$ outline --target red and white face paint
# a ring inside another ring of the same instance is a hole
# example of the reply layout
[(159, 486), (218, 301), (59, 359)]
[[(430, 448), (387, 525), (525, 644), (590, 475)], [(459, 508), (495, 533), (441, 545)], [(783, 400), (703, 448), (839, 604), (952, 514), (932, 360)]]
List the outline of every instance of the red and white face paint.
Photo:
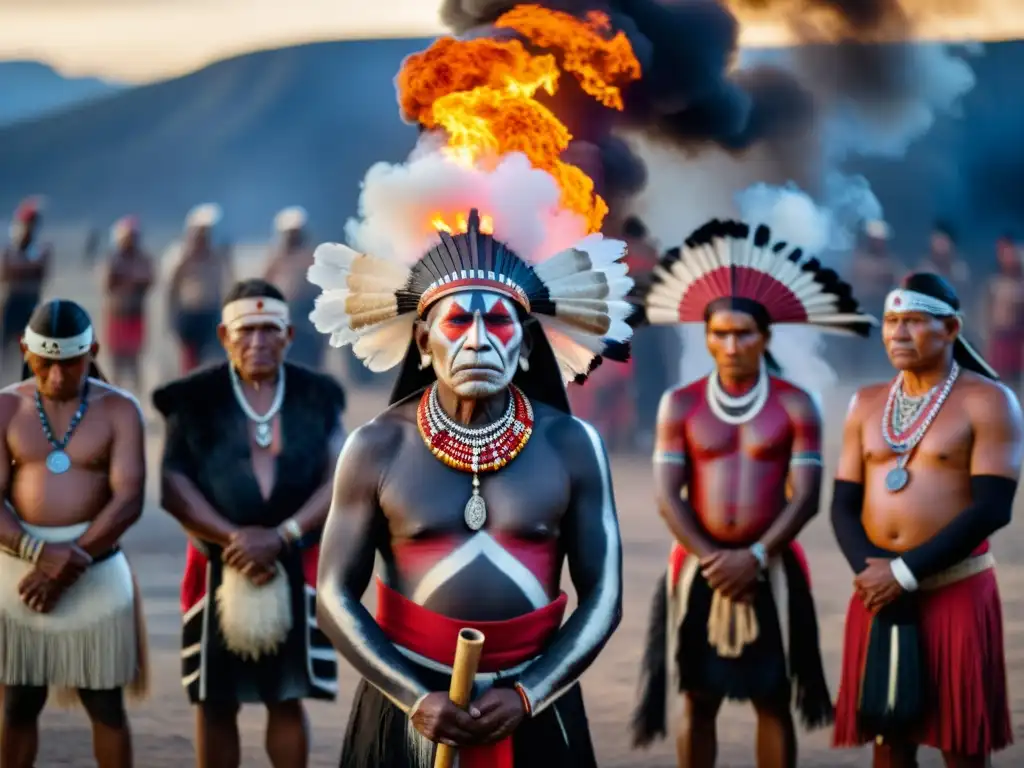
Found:
[(519, 361), (523, 339), (523, 330), (514, 302), (498, 293), (484, 290), (465, 290), (443, 298), (431, 310), (427, 319), (429, 330), (427, 345), (436, 376), (459, 396), (466, 398), (483, 398), (499, 393), (511, 383)]

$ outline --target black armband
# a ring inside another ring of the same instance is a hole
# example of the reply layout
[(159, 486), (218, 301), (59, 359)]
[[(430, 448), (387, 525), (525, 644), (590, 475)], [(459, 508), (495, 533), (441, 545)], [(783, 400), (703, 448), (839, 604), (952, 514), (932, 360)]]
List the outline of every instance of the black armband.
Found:
[(991, 475), (977, 475), (971, 477), (972, 504), (955, 517), (951, 522), (929, 540), (902, 555), (903, 562), (918, 581), (941, 572), (966, 558), (992, 534), (1010, 522), (1017, 481), (1010, 478)]
[(841, 480), (835, 480), (831, 506), (831, 519), (834, 532), (839, 546), (854, 573), (858, 574), (866, 568), (866, 559), (871, 558), (893, 558), (893, 553), (882, 549), (870, 542), (864, 529), (861, 518), (863, 506), (864, 492), (864, 484)]

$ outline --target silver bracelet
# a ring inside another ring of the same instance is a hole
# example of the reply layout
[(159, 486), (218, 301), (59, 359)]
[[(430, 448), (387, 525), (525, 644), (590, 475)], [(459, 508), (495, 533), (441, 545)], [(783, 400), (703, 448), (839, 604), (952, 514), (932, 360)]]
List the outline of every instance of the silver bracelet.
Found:
[(749, 547), (749, 550), (758, 562), (759, 566), (763, 570), (767, 569), (768, 565), (768, 557), (767, 550), (761, 542), (756, 542)]
[(917, 590), (919, 586), (918, 581), (910, 569), (900, 557), (890, 562), (890, 568), (894, 578), (904, 591), (909, 592), (913, 592)]
[(303, 534), (300, 526), (294, 518), (290, 518), (276, 528), (278, 533), (286, 544), (290, 545), (301, 539)]

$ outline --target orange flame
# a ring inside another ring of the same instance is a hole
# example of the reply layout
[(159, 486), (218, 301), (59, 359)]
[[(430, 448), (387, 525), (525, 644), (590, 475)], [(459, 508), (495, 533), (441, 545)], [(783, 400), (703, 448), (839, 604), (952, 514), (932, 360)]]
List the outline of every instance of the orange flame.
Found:
[[(533, 167), (550, 173), (560, 188), (563, 206), (583, 217), (591, 233), (599, 231), (609, 207), (595, 191), (593, 181), (581, 169), (559, 159), (574, 137), (553, 112), (534, 98), (539, 90), (554, 95), (561, 72), (555, 54), (530, 54), (519, 40), (478, 39), (461, 41), (444, 36), (427, 49), (406, 59), (396, 81), (403, 116), (429, 129), (443, 129), (447, 135), (447, 152), (451, 158), (468, 165), (482, 165), (514, 151), (524, 153)], [(582, 89), (606, 107), (622, 110), (621, 86), (640, 77), (640, 66), (623, 32), (611, 36), (607, 15), (591, 11), (584, 20), (535, 5), (521, 5), (500, 17), (495, 25), (514, 30), (540, 48), (558, 51), (562, 69), (575, 75)], [(451, 232), (443, 214), (433, 216), (434, 227)]]

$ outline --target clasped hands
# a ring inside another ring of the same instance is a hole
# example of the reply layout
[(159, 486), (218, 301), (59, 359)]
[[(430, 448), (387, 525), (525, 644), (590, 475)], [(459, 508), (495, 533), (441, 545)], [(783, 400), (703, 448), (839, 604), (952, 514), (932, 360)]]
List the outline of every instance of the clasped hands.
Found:
[(867, 567), (854, 578), (854, 590), (871, 614), (876, 614), (903, 594), (903, 589), (893, 574), (890, 560), (882, 558), (866, 558)]
[(92, 562), (92, 557), (76, 544), (72, 542), (66, 543), (46, 543), (43, 547), (34, 568), (20, 581), (18, 587), (20, 599), (29, 609), (41, 613), (48, 613), (54, 608), (60, 598), (78, 579)]
[(700, 559), (701, 572), (711, 588), (725, 597), (738, 602), (750, 602), (753, 598), (755, 586), (761, 572), (760, 563), (750, 549), (730, 549), (715, 551)]
[(231, 534), (227, 546), (223, 549), (222, 558), (224, 564), (237, 570), (247, 577), (254, 586), (264, 586), (276, 576), (276, 561), (285, 543), (275, 528), (252, 527), (240, 528)]
[(430, 741), (458, 748), (491, 744), (499, 741), (512, 734), (526, 714), (522, 699), (516, 689), (504, 688), (491, 688), (470, 704), (467, 710), (462, 710), (451, 701), (447, 692), (437, 692), (426, 695), (412, 714), (411, 721), (415, 728)]

